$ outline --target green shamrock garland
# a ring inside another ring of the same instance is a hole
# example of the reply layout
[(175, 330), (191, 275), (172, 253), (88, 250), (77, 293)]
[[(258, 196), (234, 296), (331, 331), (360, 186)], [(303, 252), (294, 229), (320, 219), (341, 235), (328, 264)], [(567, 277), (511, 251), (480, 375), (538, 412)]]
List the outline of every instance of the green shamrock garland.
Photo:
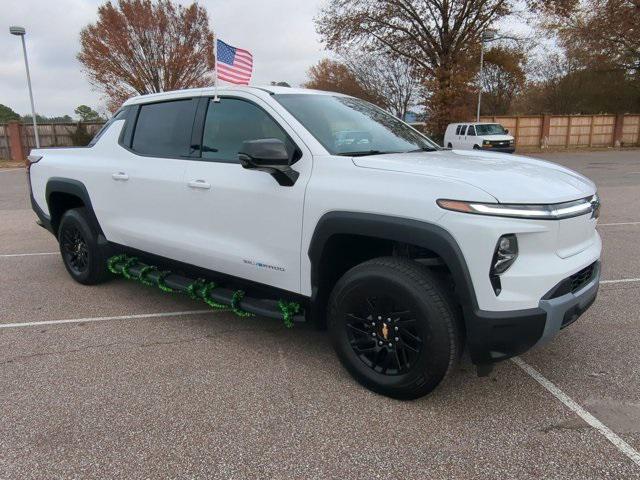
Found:
[[(147, 286), (156, 286), (164, 292), (172, 293), (178, 291), (173, 289), (166, 284), (166, 277), (172, 273), (168, 271), (159, 271), (156, 266), (146, 265), (141, 268), (137, 276), (131, 273), (131, 268), (140, 262), (138, 258), (121, 254), (110, 257), (107, 262), (107, 267), (110, 272), (116, 275), (121, 275), (126, 279), (138, 281)], [(239, 290), (234, 291), (230, 305), (221, 304), (212, 299), (210, 293), (218, 286), (213, 282), (200, 278), (193, 281), (184, 291), (190, 298), (203, 301), (213, 309), (217, 311), (230, 311), (240, 317), (250, 317), (255, 315), (238, 307), (246, 292)], [(286, 328), (293, 328), (293, 317), (302, 310), (298, 303), (279, 300), (278, 305)], [(157, 281), (153, 281), (149, 276), (153, 272), (158, 272)], [(116, 266), (122, 264), (121, 268)]]

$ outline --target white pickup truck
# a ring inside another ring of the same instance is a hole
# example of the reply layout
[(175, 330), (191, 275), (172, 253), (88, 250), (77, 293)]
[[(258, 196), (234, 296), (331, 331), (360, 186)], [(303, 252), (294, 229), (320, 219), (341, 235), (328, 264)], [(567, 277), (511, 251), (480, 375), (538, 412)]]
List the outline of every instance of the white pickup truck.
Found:
[(302, 303), (306, 319), (328, 327), (330, 339), (343, 365), (359, 382), (376, 392), (401, 399), (417, 398), (432, 391), (452, 370), (466, 347), (480, 375), (488, 372), (492, 364), (546, 342), (581, 315), (594, 301), (599, 286), (601, 241), (595, 228), (600, 206), (594, 183), (581, 175), (555, 164), (529, 158), (484, 152), (446, 151), (409, 126), (368, 102), (340, 94), (278, 87), (221, 87), (217, 101), (213, 89), (195, 89), (142, 96), (128, 100), (87, 147), (32, 150), (29, 172), (33, 208), (41, 224), (59, 238), (62, 258), (71, 277), (86, 285), (108, 279), (107, 257), (125, 251), (188, 274), (206, 275), (246, 288), (245, 307), (268, 313), (266, 298), (281, 298)]

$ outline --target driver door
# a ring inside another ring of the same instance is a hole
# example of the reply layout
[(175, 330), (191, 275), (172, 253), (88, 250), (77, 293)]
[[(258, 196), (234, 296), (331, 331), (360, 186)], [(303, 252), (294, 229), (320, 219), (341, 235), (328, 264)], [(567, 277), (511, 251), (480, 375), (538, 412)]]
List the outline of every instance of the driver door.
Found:
[[(183, 192), (183, 233), (189, 252), (184, 261), (212, 270), (293, 291), (300, 291), (300, 249), (305, 189), (311, 173), (312, 155), (301, 140), (266, 102), (250, 94), (238, 93), (231, 97), (222, 97), (218, 103), (208, 98), (202, 112), (202, 126), (201, 159), (187, 160)], [(294, 186), (281, 186), (268, 173), (243, 168), (237, 158), (243, 141), (277, 137), (285, 143), (292, 162), (291, 167), (300, 173)]]

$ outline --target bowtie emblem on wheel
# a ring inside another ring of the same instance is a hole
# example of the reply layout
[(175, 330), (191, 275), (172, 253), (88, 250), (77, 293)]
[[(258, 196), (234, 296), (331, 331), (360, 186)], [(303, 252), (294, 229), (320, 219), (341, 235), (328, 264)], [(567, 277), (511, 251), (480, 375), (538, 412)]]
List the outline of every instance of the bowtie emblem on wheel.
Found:
[(382, 333), (385, 340), (388, 340), (388, 337), (389, 329), (386, 323), (382, 325)]

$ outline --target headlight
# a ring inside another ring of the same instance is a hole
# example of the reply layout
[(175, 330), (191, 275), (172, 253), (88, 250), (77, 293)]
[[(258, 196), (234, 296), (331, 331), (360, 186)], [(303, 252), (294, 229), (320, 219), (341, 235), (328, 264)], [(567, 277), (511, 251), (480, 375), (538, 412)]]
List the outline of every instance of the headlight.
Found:
[(483, 142), (483, 146), (490, 146), (491, 144), (491, 142), (487, 140), (484, 140)]
[(483, 215), (529, 219), (552, 220), (574, 217), (590, 213), (597, 212), (599, 205), (599, 201), (596, 195), (578, 200), (554, 204), (543, 204), (539, 205), (527, 204), (510, 204), (488, 203), (472, 202), (442, 199), (437, 200), (437, 205), (444, 209), (459, 212)]
[(499, 295), (501, 291), (501, 286), (500, 275), (507, 271), (517, 258), (518, 254), (518, 245), (516, 236), (513, 234), (508, 234), (500, 237), (496, 245), (489, 274), (490, 280), (496, 295)]
[(590, 202), (592, 207), (592, 213), (591, 218), (598, 219), (600, 214), (600, 212), (601, 202), (598, 194), (597, 193), (591, 198)]

